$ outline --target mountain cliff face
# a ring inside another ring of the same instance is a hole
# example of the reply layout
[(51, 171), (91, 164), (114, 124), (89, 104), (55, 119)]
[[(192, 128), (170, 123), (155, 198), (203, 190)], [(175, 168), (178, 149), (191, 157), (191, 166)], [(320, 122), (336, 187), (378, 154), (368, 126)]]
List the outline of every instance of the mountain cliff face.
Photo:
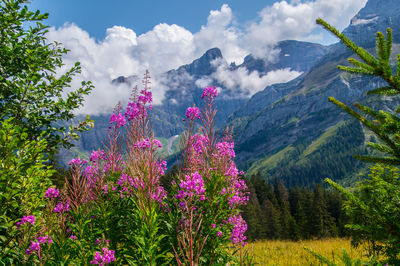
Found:
[(392, 28), (393, 32), (393, 38), (399, 40), (400, 36), (400, 8), (399, 1), (395, 0), (369, 0), (366, 4), (351, 21), (351, 24), (345, 29), (343, 33), (355, 42), (365, 47), (375, 47), (375, 41), (372, 37), (379, 31), (385, 33), (388, 27)]
[[(357, 123), (340, 123), (351, 118), (328, 101), (328, 97), (332, 96), (347, 104), (351, 104), (357, 101), (366, 102), (365, 92), (382, 84), (380, 79), (354, 76), (341, 72), (337, 69), (337, 65), (346, 65), (348, 57), (354, 55), (343, 45), (338, 43), (331, 48), (310, 70), (291, 82), (269, 86), (256, 94), (245, 104), (229, 117), (229, 123), (235, 126), (235, 137), (237, 149), (237, 162), (242, 168), (247, 169), (249, 174), (259, 172), (268, 178), (277, 177), (284, 179), (289, 185), (300, 184), (307, 184), (319, 181), (326, 177), (340, 179), (359, 170), (363, 165), (350, 157), (352, 155), (366, 152), (364, 145), (365, 141), (369, 139), (369, 134), (363, 132)], [(393, 1), (383, 1), (370, 0), (362, 10), (353, 18), (350, 26), (344, 30), (345, 34), (361, 46), (368, 48), (374, 47), (376, 31), (383, 30), (389, 26), (396, 30), (400, 24), (399, 17), (399, 6)], [(352, 133), (338, 141), (338, 133), (333, 134), (337, 128)], [(400, 42), (400, 28), (394, 36), (394, 42)], [(380, 108), (390, 109), (392, 106), (386, 106), (381, 102)], [(399, 52), (398, 45), (395, 44), (393, 54)], [(396, 11), (385, 12), (392, 7)], [(321, 158), (321, 150), (325, 151)], [(353, 130), (358, 127), (359, 131)], [(330, 158), (328, 162), (325, 158)]]
[(313, 66), (315, 62), (322, 58), (327, 53), (329, 48), (325, 46), (318, 44), (303, 42), (292, 40), (286, 40), (278, 43), (275, 48), (280, 51), (277, 58), (272, 62), (268, 62), (264, 60), (259, 58), (255, 58), (251, 55), (246, 56), (243, 63), (239, 67), (244, 67), (250, 71), (257, 71), (261, 73), (265, 74), (270, 71), (286, 68), (290, 68), (292, 70), (303, 72), (307, 71)]

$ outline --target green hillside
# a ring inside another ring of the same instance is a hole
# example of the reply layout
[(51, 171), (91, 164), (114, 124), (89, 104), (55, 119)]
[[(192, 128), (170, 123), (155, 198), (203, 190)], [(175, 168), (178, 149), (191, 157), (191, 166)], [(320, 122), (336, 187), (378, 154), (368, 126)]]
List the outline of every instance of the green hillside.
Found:
[(248, 169), (247, 174), (251, 175), (259, 173), (267, 179), (270, 180), (276, 177), (285, 181), (288, 186), (300, 185), (309, 185), (320, 182), (327, 177), (338, 180), (343, 179), (357, 172), (363, 167), (364, 164), (353, 158), (353, 154), (366, 154), (366, 149), (364, 145), (364, 134), (359, 123), (352, 121), (342, 121), (327, 129), (321, 134), (314, 139), (299, 141), (293, 144), (287, 146), (274, 153), (264, 156), (253, 162)]

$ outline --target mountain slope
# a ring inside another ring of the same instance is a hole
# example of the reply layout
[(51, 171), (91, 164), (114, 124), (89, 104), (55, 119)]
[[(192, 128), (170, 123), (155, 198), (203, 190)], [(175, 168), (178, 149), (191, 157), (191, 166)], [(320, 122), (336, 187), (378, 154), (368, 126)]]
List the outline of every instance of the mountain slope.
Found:
[[(256, 94), (230, 117), (229, 122), (235, 126), (235, 138), (237, 149), (237, 162), (243, 169), (248, 169), (250, 173), (261, 172), (267, 177), (278, 177), (284, 179), (289, 185), (314, 183), (328, 176), (340, 180), (363, 166), (356, 161), (351, 159), (348, 155), (366, 152), (364, 148), (365, 136), (356, 132), (347, 126), (343, 128), (342, 121), (350, 117), (328, 101), (328, 97), (332, 96), (347, 104), (351, 104), (357, 101), (367, 102), (381, 108), (391, 109), (393, 105), (387, 102), (379, 101), (372, 102), (365, 97), (365, 92), (383, 84), (379, 78), (353, 76), (341, 72), (337, 69), (337, 65), (346, 65), (348, 57), (353, 55), (343, 45), (338, 43), (331, 48), (328, 54), (324, 55), (310, 70), (291, 82), (267, 87), (262, 91)], [(345, 31), (362, 46), (370, 47), (375, 34), (375, 30), (384, 27), (397, 20), (399, 12), (384, 13), (387, 8), (392, 8), (400, 11), (398, 5), (392, 6), (395, 1), (382, 2), (374, 0), (370, 0), (362, 10), (356, 15), (351, 24)], [(330, 129), (336, 127), (350, 133), (337, 143), (348, 143), (344, 146), (329, 144), (341, 133), (338, 131), (335, 138), (322, 138)], [(371, 16), (372, 10), (377, 18), (373, 23), (357, 23), (357, 20), (367, 20)], [(312, 154), (318, 154), (322, 151), (333, 160), (326, 160)], [(400, 51), (395, 43), (393, 52), (394, 56)], [(281, 92), (283, 96), (276, 100), (277, 91)], [(376, 8), (378, 2), (385, 7)], [(399, 38), (395, 36), (394, 42), (400, 42)], [(312, 147), (316, 143), (321, 143), (318, 147)], [(304, 157), (304, 152), (310, 153)], [(331, 156), (336, 153), (340, 156)], [(357, 37), (360, 32), (361, 37)]]

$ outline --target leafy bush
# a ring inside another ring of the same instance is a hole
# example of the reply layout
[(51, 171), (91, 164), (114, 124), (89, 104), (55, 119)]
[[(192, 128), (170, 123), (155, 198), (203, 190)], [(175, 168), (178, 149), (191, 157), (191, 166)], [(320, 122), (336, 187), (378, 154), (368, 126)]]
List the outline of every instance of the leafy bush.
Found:
[(4, 120), (0, 125), (0, 246), (1, 254), (7, 255), (13, 247), (16, 234), (15, 227), (17, 218), (27, 215), (35, 214), (36, 215), (40, 214), (40, 209), (44, 206), (43, 197), (44, 191), (50, 184), (49, 177), (53, 174), (54, 170), (50, 167), (45, 165), (48, 159), (44, 157), (44, 151), (47, 147), (46, 139), (28, 140), (28, 135), (25, 130), (13, 123), (13, 119)]

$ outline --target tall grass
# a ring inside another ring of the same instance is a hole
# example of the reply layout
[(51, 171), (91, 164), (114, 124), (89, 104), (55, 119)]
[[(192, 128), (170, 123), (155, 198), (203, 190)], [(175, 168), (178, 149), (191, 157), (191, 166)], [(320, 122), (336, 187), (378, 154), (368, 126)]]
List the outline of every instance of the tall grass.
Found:
[(298, 242), (290, 241), (272, 240), (249, 243), (248, 248), (249, 253), (254, 255), (253, 260), (258, 265), (278, 265), (282, 266), (295, 265), (321, 265), (319, 261), (311, 254), (306, 251), (304, 247), (308, 248), (322, 255), (340, 265), (340, 260), (338, 256), (342, 254), (342, 249), (346, 249), (347, 253), (353, 258), (359, 258), (364, 255), (361, 247), (357, 248), (351, 247), (350, 240), (342, 238), (333, 238), (329, 239), (296, 241)]

